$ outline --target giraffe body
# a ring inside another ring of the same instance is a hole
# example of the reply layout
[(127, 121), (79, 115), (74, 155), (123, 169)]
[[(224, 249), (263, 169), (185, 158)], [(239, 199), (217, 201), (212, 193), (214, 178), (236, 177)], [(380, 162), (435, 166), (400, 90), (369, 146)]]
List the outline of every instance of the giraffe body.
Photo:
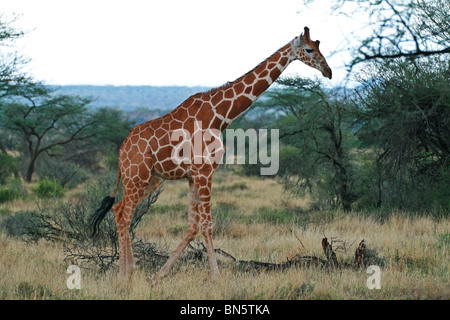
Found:
[[(298, 60), (321, 71), (323, 75), (331, 79), (331, 71), (318, 47), (319, 41), (312, 42), (309, 36), (309, 29), (305, 27), (304, 33), (281, 48), (249, 72), (232, 82), (212, 90), (196, 94), (190, 97), (174, 110), (163, 116), (138, 125), (132, 130), (121, 146), (119, 153), (119, 170), (118, 185), (122, 178), (124, 194), (122, 200), (112, 207), (118, 232), (120, 249), (120, 279), (128, 279), (131, 275), (134, 266), (129, 229), (132, 217), (136, 207), (144, 198), (156, 190), (164, 180), (185, 179), (189, 180), (190, 200), (188, 212), (188, 228), (185, 236), (166, 263), (157, 274), (154, 280), (156, 282), (166, 275), (176, 260), (192, 239), (201, 231), (205, 240), (211, 272), (213, 278), (219, 275), (212, 238), (212, 223), (210, 205), (213, 174), (220, 162), (212, 160), (221, 159), (224, 152), (223, 144), (218, 136), (229, 124), (252, 104), (276, 80), (292, 61)], [(183, 139), (182, 132), (189, 135), (187, 142), (191, 146), (200, 143), (202, 152), (192, 152), (189, 161), (174, 161), (174, 157)], [(194, 141), (198, 133), (209, 133), (210, 137), (215, 143), (215, 149), (209, 150), (206, 140)]]

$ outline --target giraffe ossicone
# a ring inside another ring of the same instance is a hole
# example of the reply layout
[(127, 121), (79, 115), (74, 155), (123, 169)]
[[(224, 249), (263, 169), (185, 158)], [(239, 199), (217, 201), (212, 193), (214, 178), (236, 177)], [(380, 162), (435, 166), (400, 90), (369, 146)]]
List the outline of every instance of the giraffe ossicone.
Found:
[[(154, 278), (154, 284), (166, 275), (177, 259), (197, 233), (201, 231), (205, 242), (212, 278), (217, 277), (219, 273), (215, 256), (212, 235), (211, 200), (212, 177), (220, 162), (216, 160), (223, 156), (224, 148), (222, 140), (217, 138), (232, 122), (266, 91), (269, 87), (293, 61), (298, 60), (318, 70), (327, 78), (332, 79), (332, 72), (319, 48), (319, 41), (311, 41), (309, 29), (305, 27), (303, 33), (278, 50), (246, 74), (220, 87), (193, 95), (172, 111), (160, 117), (138, 125), (133, 129), (123, 143), (119, 151), (119, 169), (116, 189), (112, 195), (103, 199), (101, 207), (92, 215), (94, 234), (99, 224), (111, 208), (114, 215), (119, 239), (119, 279), (126, 280), (130, 278), (134, 267), (134, 263), (129, 229), (134, 212), (138, 204), (147, 196), (158, 189), (163, 180), (187, 179), (189, 183), (188, 229), (183, 239)], [(114, 201), (121, 179), (123, 186), (123, 198), (114, 205)], [(193, 145), (200, 149), (190, 153), (186, 151)], [(173, 159), (184, 150), (187, 152), (176, 161)], [(200, 133), (204, 136), (209, 134), (208, 139), (198, 138)], [(214, 138), (214, 148), (207, 142)]]

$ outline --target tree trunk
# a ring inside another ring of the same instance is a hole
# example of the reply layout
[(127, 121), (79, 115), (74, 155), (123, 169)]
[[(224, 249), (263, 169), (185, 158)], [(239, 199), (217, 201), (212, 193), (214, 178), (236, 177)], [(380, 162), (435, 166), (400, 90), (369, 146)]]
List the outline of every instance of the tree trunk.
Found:
[(37, 156), (32, 156), (30, 160), (30, 162), (28, 166), (26, 177), (26, 182), (30, 183), (32, 179), (33, 171), (34, 173), (35, 162), (37, 158)]
[(344, 212), (350, 212), (351, 210), (351, 206), (353, 202), (353, 198), (351, 194), (348, 189), (346, 182), (342, 182), (342, 184), (340, 190), (341, 195), (340, 195), (343, 208)]

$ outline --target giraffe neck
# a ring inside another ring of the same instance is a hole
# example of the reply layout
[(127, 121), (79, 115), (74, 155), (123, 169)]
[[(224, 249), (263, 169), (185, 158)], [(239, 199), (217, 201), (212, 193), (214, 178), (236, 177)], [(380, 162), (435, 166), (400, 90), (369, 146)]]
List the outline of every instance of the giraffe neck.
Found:
[(282, 73), (294, 59), (293, 48), (295, 39), (281, 48), (253, 69), (244, 75), (234, 81), (216, 89), (210, 91), (211, 104), (214, 112), (214, 118), (210, 123), (210, 128), (218, 129), (222, 132), (235, 119), (255, 102), (270, 86)]

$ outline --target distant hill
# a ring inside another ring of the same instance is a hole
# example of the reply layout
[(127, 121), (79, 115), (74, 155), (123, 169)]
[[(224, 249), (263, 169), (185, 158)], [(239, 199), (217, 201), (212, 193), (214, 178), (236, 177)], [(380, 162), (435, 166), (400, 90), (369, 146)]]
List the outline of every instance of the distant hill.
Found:
[[(195, 93), (206, 91), (212, 88), (207, 87), (167, 86), (105, 86), (83, 85), (64, 85), (60, 86), (49, 86), (54, 89), (59, 93), (69, 95), (88, 96), (95, 99), (90, 105), (92, 108), (105, 107), (117, 108), (123, 111), (126, 117), (138, 124), (158, 117), (172, 110), (181, 104), (185, 100)], [(258, 110), (250, 113), (246, 113), (247, 119), (254, 119), (258, 114)], [(264, 101), (264, 95), (259, 99)]]
[(64, 86), (51, 86), (52, 88), (57, 89), (60, 93), (64, 94), (84, 96), (90, 96), (96, 100), (90, 104), (95, 107), (116, 107), (127, 112), (141, 108), (149, 109), (153, 110), (157, 109), (162, 110), (172, 110), (193, 94), (210, 89), (206, 87), (163, 86), (105, 86), (83, 85), (66, 85)]

